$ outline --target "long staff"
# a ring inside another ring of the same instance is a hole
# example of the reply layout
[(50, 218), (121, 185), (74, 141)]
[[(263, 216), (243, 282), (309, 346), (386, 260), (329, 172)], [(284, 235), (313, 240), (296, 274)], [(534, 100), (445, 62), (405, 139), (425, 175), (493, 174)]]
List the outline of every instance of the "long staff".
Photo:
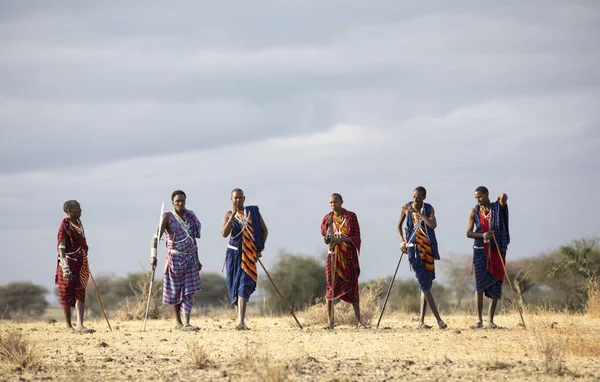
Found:
[(395, 278), (397, 273), (404, 253), (402, 252), (396, 268), (392, 279), (386, 295), (382, 310), (376, 326), (377, 330), (379, 326), (383, 315), (384, 314), (388, 299), (390, 295)]
[[(154, 280), (156, 266), (154, 264), (152, 267), (152, 271), (149, 290), (148, 295), (146, 309), (145, 308), (144, 322), (143, 331), (145, 331), (151, 297), (152, 293), (152, 289)], [(157, 239), (157, 247), (158, 249), (158, 244), (161, 226), (162, 226), (162, 219), (164, 212), (164, 203), (163, 201), (161, 208), (161, 212), (158, 226), (156, 235)]]
[(97, 296), (101, 310), (107, 323), (110, 330), (111, 332), (112, 330), (112, 328), (109, 321), (104, 309), (103, 306), (100, 295), (99, 290), (93, 277), (91, 271), (89, 271), (90, 275), (90, 277), (95, 288)]
[(300, 329), (303, 329), (302, 325), (301, 325), (287, 301), (280, 292), (276, 285), (260, 259), (261, 258), (257, 258), (257, 260), (260, 264), (275, 290), (282, 300), (295, 320)]
[[(396, 276), (398, 270), (404, 253), (402, 252), (392, 279), (389, 286), (381, 313), (376, 326), (376, 330), (378, 328), (381, 320), (385, 311), (386, 306), (395, 280)], [(407, 249), (416, 234), (417, 230), (420, 229), (420, 223), (421, 225), (420, 221), (418, 227), (414, 227), (414, 229), (413, 233), (407, 242)]]
[(523, 313), (523, 304), (521, 295), (519, 289), (519, 293), (516, 293), (514, 289), (513, 288), (512, 283), (508, 275), (504, 260), (502, 256), (502, 252), (496, 240), (495, 233), (492, 233), (493, 240), (495, 245), (498, 250), (500, 259), (505, 275), (506, 278), (513, 293), (517, 295), (519, 298), (518, 310), (522, 324), (525, 329), (527, 328), (524, 320)]

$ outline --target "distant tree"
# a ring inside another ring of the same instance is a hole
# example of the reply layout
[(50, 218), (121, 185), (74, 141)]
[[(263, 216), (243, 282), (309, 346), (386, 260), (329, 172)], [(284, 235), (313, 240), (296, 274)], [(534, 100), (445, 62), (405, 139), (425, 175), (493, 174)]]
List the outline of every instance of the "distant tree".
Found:
[(474, 276), (471, 271), (472, 269), (472, 255), (460, 255), (449, 258), (445, 258), (440, 262), (441, 273), (444, 273), (447, 279), (447, 284), (449, 288), (449, 294), (455, 299), (457, 308), (461, 307), (462, 302), (465, 297), (469, 297), (475, 290), (475, 283)]
[[(317, 298), (324, 297), (326, 285), (325, 274), (325, 268), (323, 262), (314, 257), (293, 254), (279, 251), (277, 261), (269, 272), (280, 291), (295, 311), (296, 310), (302, 309), (309, 305), (313, 304)], [(266, 276), (261, 277), (260, 286), (265, 293), (267, 300), (267, 306), (274, 311), (282, 311), (286, 309), (284, 305)]]
[(35, 317), (41, 316), (45, 311), (48, 305), (45, 296), (48, 292), (47, 288), (28, 282), (13, 282), (0, 287), (0, 317), (9, 318), (15, 313), (22, 313), (28, 316)]
[(227, 286), (225, 278), (220, 273), (203, 273), (201, 276), (202, 290), (196, 294), (197, 301), (201, 305), (217, 306), (228, 305), (229, 298)]

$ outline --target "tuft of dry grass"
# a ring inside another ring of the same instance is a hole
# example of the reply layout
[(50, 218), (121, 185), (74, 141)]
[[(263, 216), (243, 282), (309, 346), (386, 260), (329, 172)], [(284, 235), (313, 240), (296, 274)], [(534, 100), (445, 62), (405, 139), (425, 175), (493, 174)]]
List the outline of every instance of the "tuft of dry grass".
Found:
[[(379, 301), (383, 289), (382, 280), (376, 280), (361, 288), (360, 293), (360, 310), (362, 320), (370, 326), (380, 312)], [(299, 315), (307, 325), (322, 325), (326, 324), (328, 319), (325, 299), (319, 299), (315, 304), (311, 306), (306, 310), (300, 313)], [(353, 308), (351, 304), (343, 303), (336, 303), (335, 308), (334, 317), (336, 325), (349, 325), (354, 326), (357, 324)]]
[(571, 355), (583, 357), (589, 357), (600, 358), (600, 343), (596, 337), (589, 338), (585, 338), (580, 335), (575, 337), (570, 337), (568, 342), (566, 342), (565, 347), (565, 352)]
[(545, 373), (550, 374), (562, 374), (564, 371), (564, 365), (565, 359), (564, 355), (567, 339), (559, 333), (548, 332), (548, 329), (544, 330), (543, 324), (537, 321), (533, 321), (530, 326), (535, 342), (537, 350), (543, 363)]
[[(137, 281), (136, 285), (131, 287), (136, 297), (130, 298), (127, 297), (119, 303), (119, 309), (120, 313), (119, 318), (124, 321), (135, 320), (143, 320), (148, 300), (148, 294), (150, 290), (152, 272), (148, 272), (141, 275)], [(150, 303), (148, 311), (148, 319), (157, 319), (164, 316), (163, 307), (161, 303), (161, 290), (154, 285), (151, 294)]]
[(187, 354), (188, 358), (187, 361), (186, 366), (191, 369), (206, 369), (212, 367), (213, 363), (208, 354), (201, 345), (200, 346), (197, 342), (191, 341), (186, 342)]
[(588, 295), (585, 308), (585, 312), (588, 317), (593, 318), (600, 318), (600, 279), (597, 277), (591, 277), (588, 281)]
[(12, 330), (4, 335), (0, 334), (0, 362), (0, 369), (7, 371), (12, 371), (40, 367), (42, 358), (38, 347), (32, 343), (19, 331), (15, 330)]
[(301, 366), (301, 360), (295, 360), (288, 364), (274, 363), (264, 344), (253, 342), (246, 340), (246, 343), (236, 360), (234, 360), (233, 365), (252, 371), (250, 380), (258, 382), (280, 382), (290, 380), (290, 372), (297, 372)]

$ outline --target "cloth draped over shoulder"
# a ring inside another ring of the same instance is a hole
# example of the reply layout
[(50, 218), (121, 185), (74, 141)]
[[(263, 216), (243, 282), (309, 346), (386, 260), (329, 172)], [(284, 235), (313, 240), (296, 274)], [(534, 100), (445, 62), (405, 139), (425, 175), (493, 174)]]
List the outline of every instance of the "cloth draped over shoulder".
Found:
[(201, 290), (201, 282), (199, 274), (200, 268), (198, 256), (198, 249), (195, 239), (201, 238), (201, 224), (194, 212), (185, 208), (182, 218), (173, 211), (167, 212), (164, 216), (168, 221), (171, 233), (167, 233), (166, 243), (168, 251), (163, 274), (163, 303), (169, 305), (181, 305), (180, 311), (185, 314), (190, 314), (194, 299), (194, 294)]
[(239, 213), (235, 215), (226, 253), (226, 278), (231, 305), (236, 304), (238, 296), (248, 300), (256, 288), (256, 284), (258, 279), (257, 268), (258, 257), (264, 248), (263, 234), (260, 222), (260, 212), (258, 206), (247, 206), (243, 213)]
[(341, 243), (334, 246), (329, 246), (326, 269), (326, 278), (327, 282), (326, 295), (326, 300), (333, 300), (337, 298), (348, 303), (354, 304), (359, 302), (358, 280), (360, 273), (359, 257), (361, 245), (361, 239), (359, 222), (355, 213), (342, 208), (342, 215), (338, 217), (333, 211), (323, 217), (321, 225), (321, 234), (324, 238), (327, 234), (327, 222), (331, 216), (333, 221), (332, 226), (332, 231), (333, 237), (349, 238), (351, 242), (347, 244)]
[(64, 276), (57, 257), (57, 263), (55, 275), (55, 283), (58, 287), (59, 296), (59, 300), (62, 307), (74, 307), (76, 301), (85, 301), (85, 292), (90, 274), (88, 260), (88, 247), (82, 222), (79, 219), (75, 222), (71, 222), (67, 216), (60, 222), (57, 238), (57, 251), (60, 244), (64, 241), (65, 249), (65, 256), (69, 265), (72, 275), (68, 280)]
[(506, 251), (510, 242), (509, 223), (509, 215), (508, 206), (502, 207), (498, 201), (494, 201), (491, 205), (489, 210), (482, 209), (479, 204), (475, 206), (474, 232), (479, 233), (483, 233), (493, 230), (495, 239), (485, 241), (479, 238), (474, 240), (474, 246), (473, 265), (475, 273), (477, 291), (483, 291), (487, 297), (498, 299), (502, 297), (502, 285), (505, 276), (503, 262), (505, 265)]
[[(407, 224), (405, 234), (406, 240), (410, 240), (409, 244), (414, 244), (408, 247), (408, 256), (411, 267), (417, 279), (421, 291), (426, 292), (431, 289), (432, 283), (436, 276), (434, 260), (440, 260), (437, 240), (434, 229), (430, 227), (415, 213), (408, 213), (406, 219)], [(420, 213), (429, 218), (434, 208), (429, 203), (424, 203)], [(409, 206), (413, 206), (413, 202), (409, 202)]]

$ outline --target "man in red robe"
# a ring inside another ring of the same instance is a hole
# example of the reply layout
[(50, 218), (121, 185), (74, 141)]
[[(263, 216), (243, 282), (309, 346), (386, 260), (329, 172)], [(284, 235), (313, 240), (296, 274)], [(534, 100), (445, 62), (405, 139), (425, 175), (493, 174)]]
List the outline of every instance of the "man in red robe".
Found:
[(334, 329), (333, 301), (337, 298), (353, 305), (358, 327), (369, 327), (361, 319), (359, 301), (358, 281), (360, 270), (358, 258), (361, 244), (360, 227), (355, 213), (342, 208), (343, 200), (340, 194), (335, 193), (330, 196), (330, 207), (333, 211), (324, 216), (321, 225), (321, 233), (329, 247), (326, 269), (326, 278), (327, 284), (326, 293), (328, 320), (327, 329)]
[[(58, 233), (58, 243), (57, 247), (58, 257), (55, 278), (55, 282), (58, 287), (60, 304), (63, 308), (67, 329), (81, 333), (91, 333), (96, 330), (86, 328), (83, 324), (86, 285), (90, 276), (88, 261), (88, 248), (82, 223), (80, 219), (82, 211), (80, 204), (75, 200), (70, 200), (64, 203), (63, 209), (67, 216), (61, 222)], [(77, 328), (73, 329), (71, 318), (71, 307), (76, 307), (77, 315)]]

